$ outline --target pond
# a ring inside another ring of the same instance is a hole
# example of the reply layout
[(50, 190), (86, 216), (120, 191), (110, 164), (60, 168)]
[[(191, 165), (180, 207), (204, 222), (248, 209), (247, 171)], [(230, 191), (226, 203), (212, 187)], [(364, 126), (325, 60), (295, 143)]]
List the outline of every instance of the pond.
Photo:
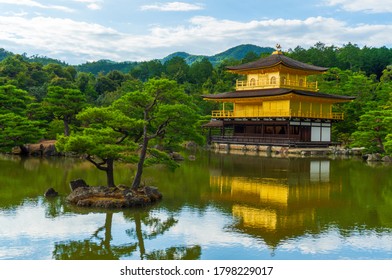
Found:
[[(392, 259), (392, 165), (378, 164), (371, 165), (357, 158), (293, 158), (224, 154), (205, 151), (199, 151), (192, 160), (186, 158), (178, 169), (171, 171), (163, 167), (152, 167), (145, 169), (144, 180), (145, 184), (157, 186), (164, 196), (162, 201), (148, 208), (110, 211), (106, 210), (78, 208), (66, 203), (65, 198), (70, 192), (69, 181), (82, 177), (89, 185), (101, 185), (105, 183), (104, 173), (99, 171), (86, 161), (69, 158), (23, 158), (0, 155), (0, 259), (7, 260), (94, 259), (179, 259), (224, 260), (228, 259), (251, 260), (364, 259)], [(130, 184), (130, 179), (135, 171), (132, 166), (117, 163), (115, 178), (117, 184)], [(42, 196), (48, 187), (53, 187), (61, 194), (52, 200)]]

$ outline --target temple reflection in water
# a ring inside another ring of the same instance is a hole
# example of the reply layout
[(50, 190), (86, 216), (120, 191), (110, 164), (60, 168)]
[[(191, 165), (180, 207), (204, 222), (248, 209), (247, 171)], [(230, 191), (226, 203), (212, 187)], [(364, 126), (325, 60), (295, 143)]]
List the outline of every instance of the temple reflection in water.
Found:
[(215, 199), (229, 203), (233, 216), (238, 218), (238, 223), (234, 225), (236, 230), (262, 238), (271, 248), (275, 248), (282, 240), (307, 233), (319, 233), (322, 227), (316, 217), (317, 208), (332, 207), (333, 201), (332, 196), (342, 190), (339, 184), (331, 185), (330, 180), (330, 161), (326, 159), (297, 159), (279, 158), (245, 157), (237, 156), (236, 160), (232, 160), (227, 166), (224, 156), (220, 158), (220, 162), (213, 164), (214, 168), (210, 169), (210, 185)]

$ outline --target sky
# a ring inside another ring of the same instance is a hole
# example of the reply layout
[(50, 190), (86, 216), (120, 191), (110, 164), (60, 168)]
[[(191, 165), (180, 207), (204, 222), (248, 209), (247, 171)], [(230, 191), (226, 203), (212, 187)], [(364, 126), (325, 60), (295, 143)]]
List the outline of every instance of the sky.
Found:
[(0, 48), (19, 54), (25, 53), (29, 56), (37, 55), (51, 57), (74, 65), (102, 59), (117, 61), (145, 61), (162, 58), (174, 52), (182, 51), (197, 55), (214, 55), (241, 44), (252, 44), (264, 47), (274, 47), (278, 42), (284, 51), (300, 46), (307, 49), (318, 42), (339, 47), (349, 43), (356, 44), (360, 47), (392, 47), (392, 0), (291, 0), (266, 1), (262, 0), (181, 0), (175, 1), (155, 0), (151, 1), (127, 0), (0, 0)]

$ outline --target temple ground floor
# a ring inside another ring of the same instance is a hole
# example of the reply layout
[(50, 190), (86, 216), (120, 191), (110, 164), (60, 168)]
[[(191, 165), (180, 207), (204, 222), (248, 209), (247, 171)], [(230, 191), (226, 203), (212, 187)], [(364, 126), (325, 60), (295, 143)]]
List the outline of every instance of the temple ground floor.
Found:
[(208, 130), (208, 144), (244, 145), (277, 146), (288, 147), (327, 147), (334, 144), (331, 140), (332, 120), (312, 120), (308, 119), (304, 120), (264, 119), (262, 120), (213, 120), (203, 127)]

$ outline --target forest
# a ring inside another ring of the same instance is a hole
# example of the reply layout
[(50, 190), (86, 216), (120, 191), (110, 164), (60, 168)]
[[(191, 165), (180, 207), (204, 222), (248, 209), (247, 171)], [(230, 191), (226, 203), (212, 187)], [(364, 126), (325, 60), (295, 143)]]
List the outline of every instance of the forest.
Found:
[[(36, 142), (43, 139), (58, 139), (60, 149), (89, 152), (102, 158), (114, 160), (120, 159), (132, 161), (132, 154), (126, 153), (147, 140), (145, 152), (150, 153), (149, 160), (166, 160), (160, 149), (151, 148), (160, 146), (169, 151), (175, 150), (182, 141), (192, 140), (202, 145), (204, 140), (201, 125), (209, 120), (211, 111), (220, 105), (204, 102), (200, 95), (210, 93), (220, 93), (234, 90), (235, 82), (239, 77), (226, 71), (226, 67), (252, 61), (271, 54), (266, 52), (259, 54), (249, 50), (242, 59), (227, 58), (214, 65), (206, 58), (200, 58), (189, 65), (183, 57), (174, 56), (164, 62), (157, 60), (138, 62), (120, 63), (111, 69), (101, 69), (97, 74), (81, 70), (81, 66), (72, 66), (53, 59), (36, 57), (28, 58), (24, 55), (13, 54), (1, 49), (0, 64), (0, 152), (9, 152), (13, 147)], [(307, 49), (299, 46), (284, 53), (291, 58), (307, 63), (330, 68), (325, 74), (312, 77), (318, 82), (320, 91), (331, 94), (355, 96), (355, 101), (335, 106), (336, 112), (344, 112), (345, 120), (334, 125), (333, 140), (339, 142), (348, 147), (365, 147), (367, 152), (392, 155), (392, 49), (384, 47), (361, 47), (351, 43), (338, 47), (318, 43)], [(93, 162), (98, 167), (106, 168), (101, 163)], [(92, 149), (98, 145), (100, 149)], [(111, 63), (104, 63), (105, 67)]]

